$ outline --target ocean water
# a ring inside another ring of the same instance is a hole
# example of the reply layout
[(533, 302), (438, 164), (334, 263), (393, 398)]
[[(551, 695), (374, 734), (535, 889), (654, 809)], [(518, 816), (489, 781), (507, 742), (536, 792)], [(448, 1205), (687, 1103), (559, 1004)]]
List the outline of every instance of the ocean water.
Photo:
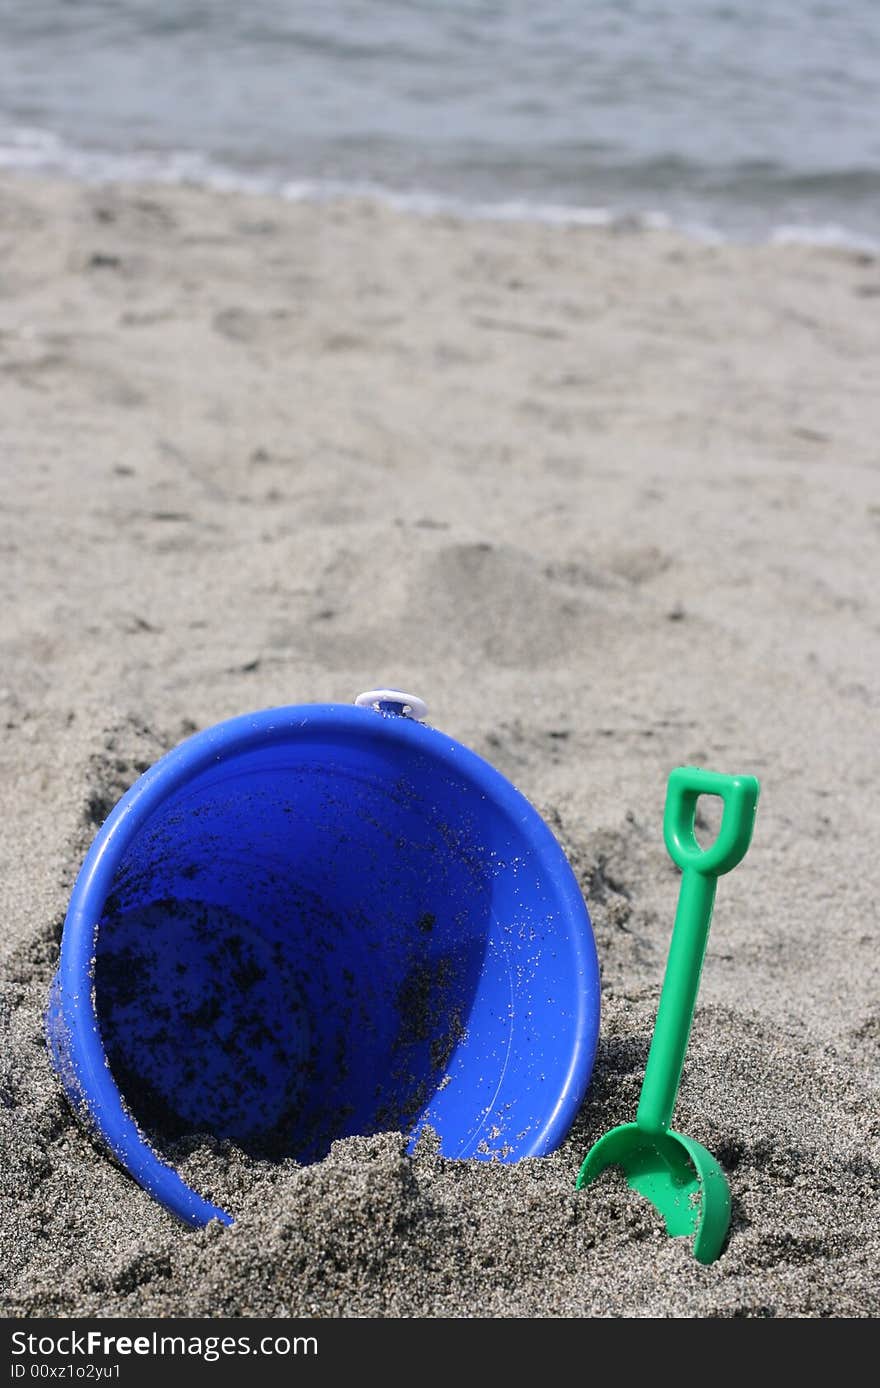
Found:
[(734, 239), (798, 239), (880, 244), (880, 0), (366, 0), (0, 0), (0, 166), (68, 172), (81, 178), (151, 178), (280, 192), (289, 197), (370, 193), (416, 209), (450, 208), (481, 215), (592, 222), (627, 216)]

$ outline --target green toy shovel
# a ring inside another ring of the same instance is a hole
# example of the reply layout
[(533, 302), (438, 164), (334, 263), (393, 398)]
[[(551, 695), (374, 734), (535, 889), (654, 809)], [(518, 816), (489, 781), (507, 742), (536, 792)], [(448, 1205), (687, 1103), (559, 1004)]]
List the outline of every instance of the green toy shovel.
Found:
[[(693, 1253), (700, 1263), (709, 1264), (719, 1256), (730, 1220), (730, 1193), (727, 1179), (717, 1162), (701, 1144), (670, 1129), (689, 1037), (709, 931), (718, 877), (737, 866), (750, 845), (760, 786), (752, 776), (730, 776), (684, 766), (673, 771), (669, 778), (664, 819), (664, 840), (671, 857), (682, 872), (679, 899), (661, 995), (635, 1122), (615, 1127), (597, 1141), (584, 1161), (575, 1184), (580, 1190), (608, 1166), (621, 1165), (630, 1186), (651, 1201), (664, 1217), (669, 1236), (695, 1235)], [(723, 802), (722, 822), (715, 842), (707, 849), (700, 848), (694, 830), (697, 801), (704, 794), (719, 796)]]

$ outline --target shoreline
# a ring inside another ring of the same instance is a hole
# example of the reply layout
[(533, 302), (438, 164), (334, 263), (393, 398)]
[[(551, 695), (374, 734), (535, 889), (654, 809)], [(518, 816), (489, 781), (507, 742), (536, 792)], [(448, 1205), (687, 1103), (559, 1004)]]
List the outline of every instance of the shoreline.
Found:
[(783, 217), (759, 230), (722, 228), (711, 216), (673, 214), (661, 208), (616, 208), (607, 204), (583, 205), (524, 197), (465, 197), (424, 188), (398, 189), (370, 180), (321, 179), (247, 171), (218, 161), (195, 150), (121, 154), (113, 151), (66, 147), (52, 131), (24, 131), (27, 138), (18, 144), (0, 141), (0, 177), (30, 177), (100, 186), (175, 188), (326, 206), (362, 203), (422, 218), (567, 228), (606, 228), (612, 231), (635, 233), (657, 230), (679, 235), (696, 244), (756, 247), (769, 245), (824, 248), (880, 255), (880, 230), (869, 232), (847, 226), (843, 206), (840, 220)]

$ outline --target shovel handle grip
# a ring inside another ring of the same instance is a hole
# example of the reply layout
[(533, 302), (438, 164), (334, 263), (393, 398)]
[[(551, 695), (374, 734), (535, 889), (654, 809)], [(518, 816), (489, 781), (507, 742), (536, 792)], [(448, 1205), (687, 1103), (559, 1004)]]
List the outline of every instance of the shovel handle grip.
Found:
[[(695, 871), (707, 876), (717, 877), (730, 871), (742, 860), (751, 842), (760, 787), (756, 777), (745, 775), (731, 776), (694, 767), (679, 767), (671, 773), (668, 782), (664, 822), (664, 839), (671, 858), (682, 871)], [(719, 796), (723, 802), (722, 820), (716, 840), (707, 848), (702, 848), (694, 835), (697, 800), (704, 794)]]
[[(691, 1027), (712, 915), (718, 876), (733, 869), (746, 854), (752, 835), (760, 783), (752, 776), (729, 776), (688, 766), (675, 769), (669, 776), (663, 834), (670, 856), (682, 871), (679, 898), (662, 990), (637, 1113), (637, 1126), (654, 1133), (667, 1131), (671, 1123)], [(722, 822), (714, 844), (703, 850), (695, 837), (696, 804), (701, 794), (718, 795), (723, 801)]]

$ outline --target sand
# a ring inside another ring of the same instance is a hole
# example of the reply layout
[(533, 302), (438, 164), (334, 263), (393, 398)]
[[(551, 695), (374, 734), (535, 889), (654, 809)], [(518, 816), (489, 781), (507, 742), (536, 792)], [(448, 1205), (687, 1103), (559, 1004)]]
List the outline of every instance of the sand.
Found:
[[(0, 1304), (6, 1316), (872, 1317), (880, 1310), (878, 808), (879, 262), (844, 250), (706, 245), (631, 226), (573, 229), (412, 218), (369, 204), (297, 205), (193, 189), (100, 187), (8, 177), (0, 185), (0, 393), (2, 397), (2, 642), (0, 1178)], [(343, 1140), (317, 1165), (260, 1161), (203, 1136), (178, 1149), (184, 1171), (236, 1211), (233, 1229), (186, 1230), (115, 1167), (75, 1122), (45, 1057), (41, 1019), (69, 894), (89, 841), (126, 786), (187, 733), (238, 713), (282, 703), (339, 700), (387, 683), (426, 698), (432, 723), (486, 757), (535, 803), (566, 849), (592, 913), (602, 973), (602, 1033), (592, 1083), (570, 1135), (555, 1155), (514, 1164), (446, 1162), (427, 1140), (412, 1158), (394, 1132)], [(759, 776), (763, 789), (752, 849), (720, 890), (675, 1123), (717, 1155), (733, 1187), (733, 1224), (723, 1256), (706, 1268), (612, 1172), (587, 1193), (572, 1188), (582, 1156), (603, 1129), (634, 1116), (679, 886), (661, 839), (668, 771), (686, 763)]]

